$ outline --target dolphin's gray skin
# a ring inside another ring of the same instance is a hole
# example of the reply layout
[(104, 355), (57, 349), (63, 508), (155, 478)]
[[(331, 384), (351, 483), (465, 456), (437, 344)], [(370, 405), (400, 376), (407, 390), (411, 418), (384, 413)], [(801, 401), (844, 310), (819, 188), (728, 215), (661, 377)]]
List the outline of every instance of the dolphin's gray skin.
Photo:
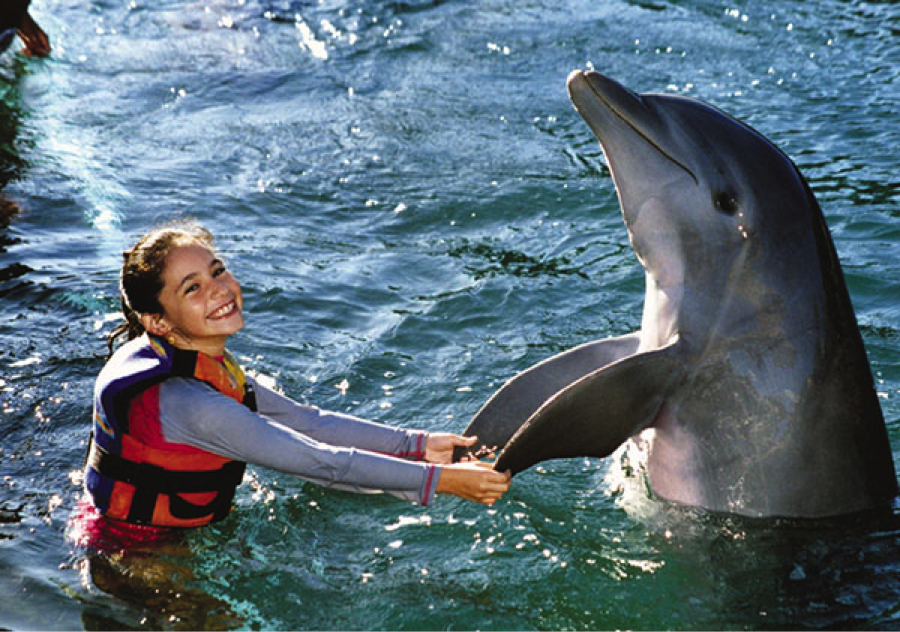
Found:
[(716, 109), (695, 100), (667, 95), (638, 95), (598, 73), (574, 71), (567, 80), (571, 100), (600, 141), (609, 163), (631, 242), (646, 273), (646, 297), (640, 332), (590, 343), (545, 360), (508, 381), (475, 416), (465, 433), (478, 435), (481, 445), (502, 447), (495, 469), (518, 472), (546, 459), (581, 456), (607, 456), (628, 439), (649, 427), (648, 471), (651, 489), (660, 498), (715, 511), (745, 515), (820, 518), (888, 506), (898, 491), (891, 449), (867, 358), (836, 253), (819, 206), (802, 176), (788, 157), (757, 132)]

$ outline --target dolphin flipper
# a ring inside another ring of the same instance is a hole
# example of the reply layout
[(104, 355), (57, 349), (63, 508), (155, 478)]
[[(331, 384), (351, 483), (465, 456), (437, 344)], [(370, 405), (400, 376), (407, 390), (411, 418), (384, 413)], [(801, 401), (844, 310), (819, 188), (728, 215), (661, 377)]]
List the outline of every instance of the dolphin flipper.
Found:
[(546, 401), (509, 441), (497, 461), (495, 468), (500, 471), (510, 470), (514, 474), (547, 459), (587, 456), (606, 457), (629, 438), (652, 424), (672, 387), (682, 379), (684, 371), (676, 338), (666, 346), (655, 350), (636, 354), (597, 370), (561, 390)]
[[(640, 342), (640, 333), (586, 343), (545, 360), (518, 374), (503, 385), (476, 414), (464, 432), (465, 436), (478, 435), (479, 443), (467, 450), (473, 452), (485, 447), (491, 450), (501, 450), (509, 440), (532, 415), (553, 395), (573, 383), (603, 367), (636, 353)], [(459, 449), (453, 460), (457, 460), (466, 452)]]

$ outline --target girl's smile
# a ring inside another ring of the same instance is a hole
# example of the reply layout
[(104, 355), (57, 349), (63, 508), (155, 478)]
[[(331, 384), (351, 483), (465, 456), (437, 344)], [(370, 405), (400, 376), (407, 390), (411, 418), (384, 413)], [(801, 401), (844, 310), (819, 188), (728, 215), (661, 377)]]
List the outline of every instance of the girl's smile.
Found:
[(217, 309), (207, 317), (213, 320), (218, 320), (229, 316), (234, 313), (237, 308), (236, 301), (231, 301)]

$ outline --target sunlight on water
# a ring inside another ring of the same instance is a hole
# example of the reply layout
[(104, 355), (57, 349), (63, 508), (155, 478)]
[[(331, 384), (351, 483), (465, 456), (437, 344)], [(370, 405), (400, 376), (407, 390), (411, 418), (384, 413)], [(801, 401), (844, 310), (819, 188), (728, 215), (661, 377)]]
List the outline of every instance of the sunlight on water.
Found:
[(87, 208), (85, 214), (87, 221), (102, 233), (116, 233), (123, 217), (122, 208), (129, 203), (130, 195), (111, 175), (103, 174), (105, 167), (92, 146), (92, 140), (80, 130), (63, 125), (52, 125), (48, 119), (46, 143), (41, 149), (46, 155), (54, 157), (64, 172), (63, 178), (75, 187), (74, 194), (84, 197)]
[(296, 27), (300, 34), (300, 40), (301, 46), (306, 48), (316, 58), (322, 60), (327, 60), (329, 56), (325, 43), (317, 39), (315, 35), (308, 25), (298, 16)]

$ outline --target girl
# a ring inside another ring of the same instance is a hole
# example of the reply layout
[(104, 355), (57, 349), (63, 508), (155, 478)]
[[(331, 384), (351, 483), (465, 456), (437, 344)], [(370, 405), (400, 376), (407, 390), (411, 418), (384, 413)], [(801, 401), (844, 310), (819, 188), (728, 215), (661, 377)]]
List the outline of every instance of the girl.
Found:
[(489, 464), (477, 462), (450, 463), (454, 447), (473, 445), (475, 437), (403, 430), (299, 404), (246, 376), (225, 348), (227, 339), (244, 325), (241, 287), (215, 253), (210, 233), (196, 225), (158, 229), (144, 236), (124, 257), (121, 279), (121, 303), (126, 322), (110, 335), (110, 352), (116, 339), (124, 335), (129, 341), (114, 352), (99, 376), (95, 387), (92, 440), (85, 472), (85, 485), (95, 518), (108, 523), (123, 536), (132, 524), (148, 529), (201, 526), (226, 517), (246, 462), (270, 467), (327, 486), (358, 491), (383, 491), (427, 505), (437, 491), (491, 505), (509, 489), (511, 475), (494, 471)]

